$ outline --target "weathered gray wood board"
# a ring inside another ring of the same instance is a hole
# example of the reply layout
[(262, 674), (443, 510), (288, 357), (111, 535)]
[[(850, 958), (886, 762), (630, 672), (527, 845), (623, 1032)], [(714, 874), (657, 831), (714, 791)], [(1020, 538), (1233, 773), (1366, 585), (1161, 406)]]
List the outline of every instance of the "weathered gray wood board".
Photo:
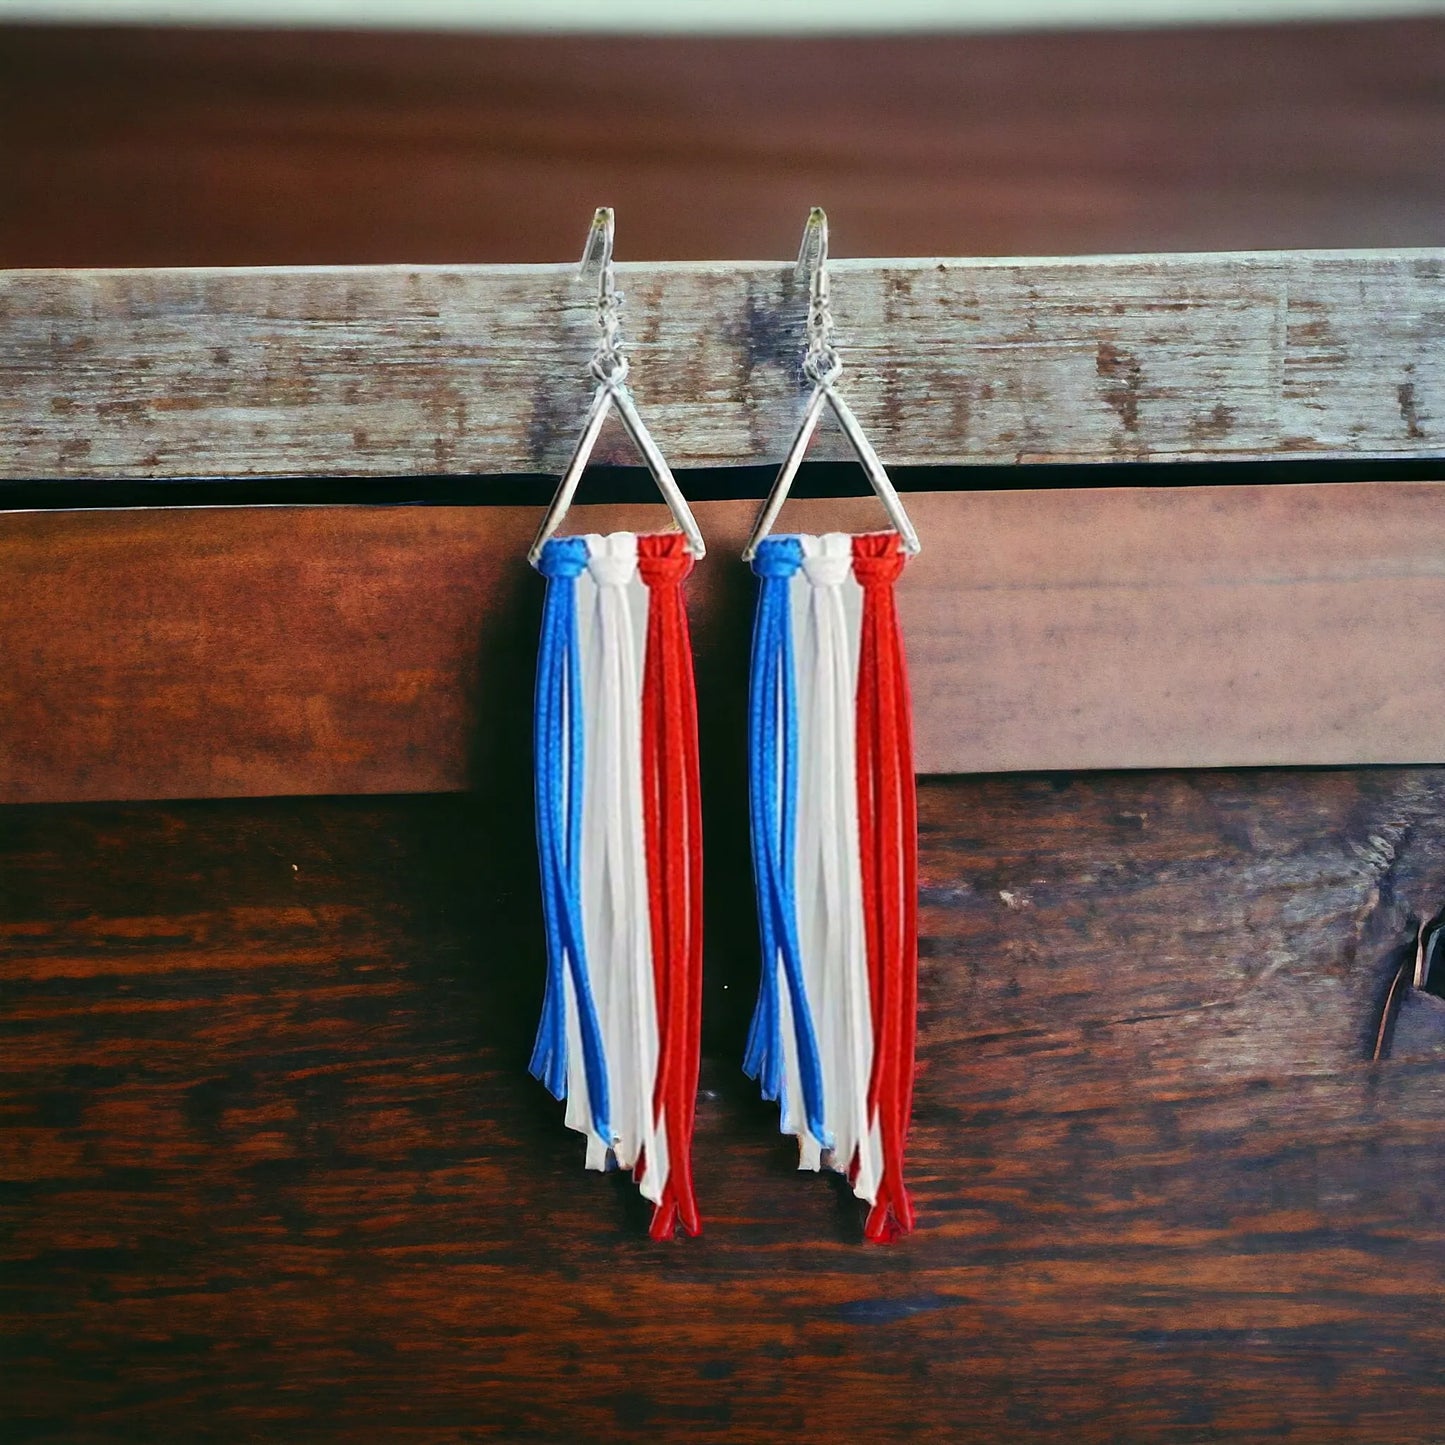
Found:
[[(524, 759), (541, 586), (523, 560), (536, 510), (504, 508), (281, 508), (14, 514), (0, 519), (0, 629), (8, 663), (0, 672), (0, 801), (451, 790), (477, 785), (485, 768)], [(925, 772), (1445, 761), (1445, 483), (922, 494), (909, 499), (926, 547), (899, 584), (915, 689), (919, 769)], [(738, 557), (754, 504), (729, 501), (698, 508), (712, 550), (690, 587), (703, 705), (735, 720), (718, 732), (741, 749), (753, 581)], [(875, 502), (799, 501), (783, 512), (784, 526), (866, 528), (880, 515)], [(577, 529), (659, 525), (662, 507), (577, 508)]]
[[(1445, 250), (1382, 252), (1292, 252), (1011, 260), (837, 261), (831, 268), (847, 395), (885, 461), (896, 465), (1054, 461), (1420, 456), (1439, 451), (1445, 430)], [(348, 475), (547, 472), (563, 466), (586, 404), (593, 296), (572, 265), (0, 272), (0, 478)], [(674, 466), (766, 462), (781, 456), (797, 414), (804, 290), (783, 263), (621, 265), (637, 398)], [(846, 455), (831, 428), (818, 439), (816, 457)], [(616, 437), (598, 451), (599, 461), (635, 460)]]

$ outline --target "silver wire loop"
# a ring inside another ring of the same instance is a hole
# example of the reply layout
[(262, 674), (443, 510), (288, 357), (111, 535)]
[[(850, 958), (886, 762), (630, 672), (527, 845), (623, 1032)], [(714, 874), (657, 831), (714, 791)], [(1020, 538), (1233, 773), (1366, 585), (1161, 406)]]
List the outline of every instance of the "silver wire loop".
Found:
[(595, 214), (579, 269), (579, 279), (589, 280), (595, 272), (598, 285), (597, 320), (601, 335), (589, 367), (596, 380), (620, 383), (627, 376), (628, 364), (622, 352), (621, 329), (621, 313), (625, 296), (616, 289), (613, 250), (615, 231), (615, 214), (612, 208), (599, 208)]
[(622, 293), (616, 289), (613, 256), (615, 221), (612, 207), (596, 210), (578, 273), (583, 280), (598, 275), (597, 322), (601, 333), (588, 369), (598, 383), (584, 420), (582, 432), (527, 556), (535, 568), (545, 545), (564, 520), (608, 414), (613, 409), (649, 469), (694, 559), (706, 555), (700, 530), (674, 476), (639, 415), (626, 382), (629, 369), (621, 333)]
[(743, 552), (743, 560), (751, 562), (761, 541), (771, 532), (826, 406), (830, 408), (909, 555), (917, 555), (921, 549), (917, 534), (892, 483), (851, 409), (834, 388), (844, 366), (832, 339), (833, 326), (827, 268), (828, 250), (828, 221), (822, 208), (814, 207), (808, 217), (797, 262), (797, 274), (809, 279), (809, 306), (806, 326), (807, 348), (802, 365), (803, 375), (814, 384), (804, 414)]

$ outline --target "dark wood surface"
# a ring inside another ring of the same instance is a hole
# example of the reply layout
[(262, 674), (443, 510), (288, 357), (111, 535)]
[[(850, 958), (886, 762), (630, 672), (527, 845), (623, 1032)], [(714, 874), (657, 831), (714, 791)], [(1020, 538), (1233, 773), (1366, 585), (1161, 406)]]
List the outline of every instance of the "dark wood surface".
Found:
[(1391, 951), (1445, 892), (1445, 769), (1015, 777), (927, 782), (922, 791), (922, 1012), (913, 1165), (922, 1228), (895, 1248), (864, 1247), (856, 1204), (828, 1181), (802, 1175), (736, 1066), (755, 980), (734, 729), (705, 710), (710, 908), (704, 1075), (697, 1157), (705, 1237), (656, 1247), (627, 1183), (583, 1174), (580, 1147), (524, 1067), (541, 977), (524, 768), (498, 773), (483, 796), (17, 808), (0, 811), (0, 1080), (5, 1438), (10, 1441), (619, 1439), (688, 1440), (1427, 1441), (1439, 1439), (1445, 1345), (1445, 1039), (1415, 1032), (1389, 1064), (1363, 1062)]
[(593, 207), (616, 205), (624, 258), (792, 257), (808, 206), (829, 208), (839, 256), (942, 255), (1439, 244), (1445, 208), (1445, 20), (1420, 20), (1111, 33), (970, 35), (792, 41), (0, 28), (0, 119), (6, 181), (0, 189), (0, 266), (52, 266), (572, 260)]

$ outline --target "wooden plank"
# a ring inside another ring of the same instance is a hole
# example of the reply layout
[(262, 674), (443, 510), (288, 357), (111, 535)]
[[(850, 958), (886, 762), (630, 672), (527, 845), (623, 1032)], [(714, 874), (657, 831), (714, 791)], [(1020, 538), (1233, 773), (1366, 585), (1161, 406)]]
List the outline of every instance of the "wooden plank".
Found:
[[(620, 0), (601, 10), (583, 0), (496, 0), (481, 14), (466, 0), (352, 0), (339, 12), (332, 0), (208, 0), (203, 10), (193, 13), (193, 23), (210, 27), (303, 27), (320, 30), (441, 31), (449, 34), (563, 32), (587, 35), (768, 35), (941, 33), (1093, 27), (1176, 27), (1219, 23), (1219, 13), (1210, 0), (1096, 0), (1083, 12), (1070, 0), (977, 0), (967, 11), (943, 17), (929, 0), (897, 0), (887, 11), (853, 3), (837, 9), (821, 0), (797, 0), (782, 12), (764, 0), (741, 0), (716, 18), (687, 8), (674, 11), (647, 0)], [(5, 19), (52, 24), (162, 25), (176, 21), (175, 0), (5, 0)], [(1320, 22), (1411, 15), (1433, 9), (1433, 0), (1232, 0), (1230, 23)]]
[(567, 261), (594, 206), (616, 205), (627, 258), (788, 257), (808, 203), (827, 205), (844, 255), (1056, 255), (1310, 247), (1439, 245), (1445, 176), (1445, 17), (1410, 20), (1034, 34), (826, 37), (807, 39), (457, 35), (0, 27), (0, 133), (7, 143), (0, 215), (0, 266), (151, 266), (296, 263)]
[[(886, 463), (925, 465), (993, 462), (1428, 456), (1439, 451), (1445, 418), (1445, 250), (1010, 260), (838, 261), (833, 288), (850, 401)], [(336, 475), (553, 472), (566, 463), (588, 397), (587, 362), (596, 333), (591, 293), (571, 266), (17, 272), (0, 275), (0, 476), (11, 478)], [(761, 463), (781, 457), (803, 404), (798, 372), (805, 298), (789, 267), (768, 262), (622, 266), (638, 403), (674, 466)], [(615, 430), (597, 460), (636, 461)], [(844, 443), (830, 427), (815, 455), (845, 457)]]
[(1445, 759), (1445, 676), (1438, 659), (1445, 628), (1445, 483), (1086, 491), (912, 499), (923, 536), (933, 538), (904, 594), (917, 697), (920, 768), (930, 771), (1430, 762)]
[[(476, 785), (483, 770), (523, 758), (541, 587), (523, 560), (537, 511), (511, 508), (294, 508), (13, 514), (0, 519), (0, 627), (9, 660), (0, 674), (0, 797), (7, 801), (448, 790)], [(1445, 483), (925, 494), (910, 499), (926, 547), (901, 584), (915, 688), (919, 767), (924, 772), (1436, 761), (1445, 758), (1445, 674), (1438, 662), (1445, 621)], [(754, 504), (729, 501), (698, 509), (712, 548), (691, 589), (700, 685), (740, 740), (753, 583), (738, 558)], [(865, 528), (880, 515), (874, 502), (790, 503), (787, 526)], [(579, 508), (577, 528), (657, 525), (659, 508)]]
[(738, 1066), (756, 979), (740, 747), (709, 798), (709, 947), (697, 1166), (705, 1235), (667, 1248), (653, 1245), (626, 1181), (583, 1173), (580, 1144), (525, 1068), (544, 973), (525, 772), (496, 772), (484, 797), (10, 810), (0, 842), (0, 1140), (4, 1177), (0, 1315), (9, 1439), (22, 1440), (503, 1440), (824, 1441), (951, 1441), (1433, 1440), (1444, 1410), (1445, 1104), (1439, 1042), (1374, 1068), (1362, 1046), (1388, 952), (1445, 879), (1445, 769), (938, 780), (922, 788), (920, 1062), (911, 1148), (920, 1232), (889, 1249), (863, 1245), (857, 1204), (797, 1162)]

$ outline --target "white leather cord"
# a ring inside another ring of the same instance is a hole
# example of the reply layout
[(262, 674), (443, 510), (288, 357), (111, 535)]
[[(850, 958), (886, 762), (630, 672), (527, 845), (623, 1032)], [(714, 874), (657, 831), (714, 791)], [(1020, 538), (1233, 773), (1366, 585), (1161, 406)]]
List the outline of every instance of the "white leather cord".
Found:
[[(780, 976), (778, 986), (778, 1002), (783, 1060), (784, 1089), (780, 1098), (780, 1133), (796, 1135), (800, 1145), (800, 1169), (818, 1169), (820, 1164), (808, 1160), (820, 1158), (820, 1146), (809, 1131), (802, 1090), (801, 1074), (790, 991), (784, 978)], [(780, 962), (776, 965), (781, 976), (782, 967)]]
[[(836, 1139), (829, 1166), (847, 1174), (856, 1153), (859, 1167), (852, 1186), (859, 1197), (874, 1202), (882, 1167), (881, 1137), (867, 1105), (873, 1054), (870, 990), (863, 919), (856, 766), (856, 703), (860, 604), (851, 572), (852, 538), (844, 533), (802, 537), (803, 567), (793, 586), (800, 748), (796, 879), (802, 959), (819, 1042), (829, 1125)], [(819, 1169), (825, 1161), (818, 1143), (802, 1134), (800, 1168)], [(788, 1074), (791, 1094), (796, 1068)]]
[[(661, 1199), (668, 1172), (665, 1132), (653, 1112), (653, 1092), (658, 1067), (659, 1039), (647, 880), (641, 780), (641, 692), (648, 592), (638, 577), (635, 533), (588, 536), (589, 566), (578, 595), (587, 763), (583, 794), (582, 896), (584, 933), (608, 1067), (615, 1156), (618, 1166), (631, 1169), (643, 1157), (646, 1169), (639, 1183), (641, 1193), (654, 1204)], [(588, 1166), (605, 1169), (608, 1154), (594, 1135), (589, 1137)]]
[[(569, 969), (564, 975), (566, 1035), (567, 1043), (567, 1093), (564, 1117), (566, 1126), (587, 1135), (586, 1168), (605, 1168), (606, 1144), (594, 1129), (585, 1066), (575, 989)], [(597, 980), (594, 973), (592, 980), (595, 989)], [(593, 1162), (600, 1157), (604, 1163)]]

